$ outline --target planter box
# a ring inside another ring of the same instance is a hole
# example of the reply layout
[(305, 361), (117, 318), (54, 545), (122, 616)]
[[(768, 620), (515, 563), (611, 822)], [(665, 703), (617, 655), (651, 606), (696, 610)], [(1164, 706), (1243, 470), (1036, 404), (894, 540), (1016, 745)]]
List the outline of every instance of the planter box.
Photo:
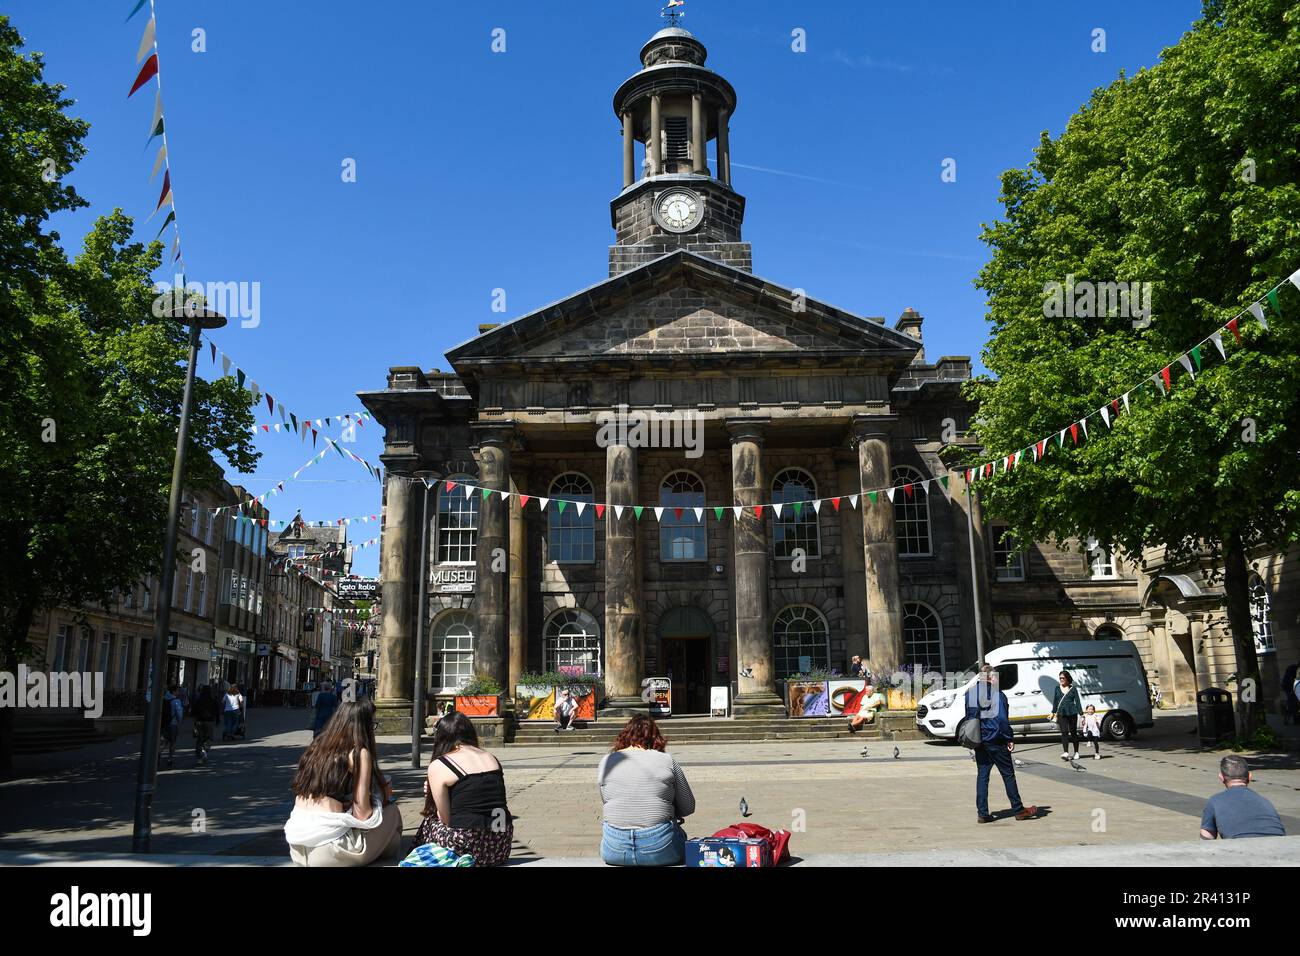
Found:
[(456, 695), (454, 705), (457, 711), (471, 717), (497, 717), (500, 713), (500, 695), (476, 695), (468, 696)]
[(915, 711), (917, 703), (910, 687), (908, 688), (888, 688), (886, 696), (886, 710), (908, 710)]

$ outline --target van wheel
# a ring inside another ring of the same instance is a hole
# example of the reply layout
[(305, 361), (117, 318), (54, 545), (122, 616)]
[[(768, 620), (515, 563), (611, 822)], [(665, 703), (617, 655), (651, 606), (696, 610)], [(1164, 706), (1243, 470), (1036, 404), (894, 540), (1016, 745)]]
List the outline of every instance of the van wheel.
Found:
[(1111, 713), (1104, 719), (1102, 727), (1103, 736), (1111, 740), (1121, 742), (1131, 740), (1135, 735), (1135, 728), (1132, 720), (1128, 715), (1121, 713)]

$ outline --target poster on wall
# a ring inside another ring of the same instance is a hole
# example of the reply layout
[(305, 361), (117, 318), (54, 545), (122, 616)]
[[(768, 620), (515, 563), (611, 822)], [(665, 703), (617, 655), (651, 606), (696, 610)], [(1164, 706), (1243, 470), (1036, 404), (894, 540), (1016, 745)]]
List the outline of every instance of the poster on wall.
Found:
[(858, 679), (837, 679), (827, 682), (829, 714), (833, 716), (840, 716), (852, 711), (846, 710), (865, 687), (865, 681)]
[(828, 686), (826, 681), (806, 681), (802, 682), (786, 682), (788, 712), (790, 717), (820, 717), (829, 715)]

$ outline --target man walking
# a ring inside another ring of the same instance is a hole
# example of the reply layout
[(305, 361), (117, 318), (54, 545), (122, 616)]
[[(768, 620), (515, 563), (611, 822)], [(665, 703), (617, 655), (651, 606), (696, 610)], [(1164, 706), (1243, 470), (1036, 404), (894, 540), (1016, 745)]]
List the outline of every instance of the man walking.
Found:
[(313, 728), (313, 737), (319, 735), (333, 715), (339, 702), (334, 690), (332, 681), (327, 680), (322, 682), (321, 689), (318, 693), (315, 708), (315, 716)]
[(997, 672), (987, 663), (980, 668), (979, 677), (967, 693), (966, 702), (966, 717), (979, 720), (981, 745), (973, 750), (977, 765), (977, 822), (990, 823), (996, 820), (988, 811), (988, 788), (992, 767), (997, 766), (1016, 819), (1021, 821), (1035, 818), (1038, 808), (1034, 806), (1025, 807), (1018, 792), (1011, 752), (1014, 748), (1013, 734), (1009, 721), (1009, 705), (1006, 697), (997, 686)]
[(1276, 809), (1267, 799), (1248, 789), (1252, 777), (1245, 757), (1230, 755), (1221, 759), (1219, 777), (1225, 789), (1209, 799), (1203, 812), (1200, 835), (1204, 840), (1276, 836), (1285, 836), (1285, 831)]

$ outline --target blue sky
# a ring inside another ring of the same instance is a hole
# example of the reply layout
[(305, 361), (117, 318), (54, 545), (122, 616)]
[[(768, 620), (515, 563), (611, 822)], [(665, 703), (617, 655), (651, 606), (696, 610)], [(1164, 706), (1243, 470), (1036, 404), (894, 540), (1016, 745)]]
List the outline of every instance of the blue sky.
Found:
[[(619, 82), (637, 70), (640, 45), (662, 25), (654, 0), (359, 4), (337, 0), (268, 3), (252, 0), (157, 0), (162, 85), (175, 197), (190, 280), (260, 283), (260, 323), (247, 329), (236, 321), (213, 336), (223, 350), (289, 409), (314, 418), (360, 409), (355, 392), (382, 388), (390, 364), (447, 368), (443, 352), (475, 334), (478, 324), (512, 318), (606, 277), (610, 200), (621, 188), (620, 139), (610, 100)], [(983, 297), (971, 284), (986, 255), (979, 228), (999, 215), (998, 176), (1027, 162), (1042, 130), (1055, 134), (1098, 86), (1156, 61), (1200, 13), (1196, 0), (915, 4), (687, 0), (685, 25), (709, 47), (709, 65), (733, 82), (740, 102), (731, 123), (734, 187), (747, 197), (745, 239), (753, 244), (756, 273), (848, 310), (893, 321), (909, 305), (924, 314), (927, 356), (978, 355), (986, 337)], [(5, 6), (30, 49), (46, 53), (46, 80), (66, 84), (75, 114), (91, 123), (87, 157), (69, 179), (93, 206), (54, 223), (75, 248), (93, 217), (119, 206), (142, 223), (159, 197), (147, 140), (154, 88), (127, 99), (148, 7), (124, 25), (134, 0), (11, 0)], [(380, 488), (360, 466), (332, 454), (268, 502), (274, 518), (335, 519), (379, 512)], [(287, 477), (314, 453), (311, 445), (274, 434), (258, 440), (264, 454), (254, 476), (227, 475), (257, 495)], [(372, 423), (349, 448), (376, 464), (382, 447), (381, 430)], [(355, 572), (376, 574), (377, 547), (357, 551)], [(348, 532), (354, 542), (378, 535), (378, 524), (356, 524)], [(956, 159), (956, 182), (941, 181), (942, 162)], [(191, 51), (195, 27), (206, 31), (206, 52)], [(506, 314), (491, 311), (497, 287), (506, 292)], [(356, 160), (356, 182), (341, 181), (346, 158)], [(491, 51), (495, 28), (505, 30), (505, 53)], [(807, 51), (792, 51), (794, 29), (805, 30)], [(1105, 53), (1091, 50), (1096, 28), (1105, 30)], [(152, 239), (162, 215), (138, 232)]]

